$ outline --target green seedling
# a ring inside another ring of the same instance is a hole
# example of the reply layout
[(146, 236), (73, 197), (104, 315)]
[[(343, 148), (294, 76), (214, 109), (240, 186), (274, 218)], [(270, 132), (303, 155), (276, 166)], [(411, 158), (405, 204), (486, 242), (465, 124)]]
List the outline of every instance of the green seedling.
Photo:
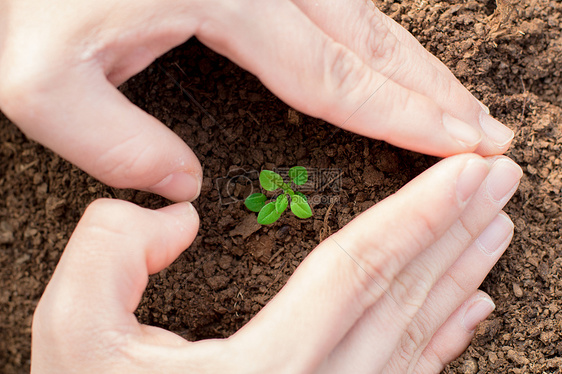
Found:
[[(305, 219), (311, 217), (312, 213), (310, 206), (305, 195), (297, 191), (293, 191), (289, 185), (285, 183), (280, 175), (270, 170), (262, 170), (259, 176), (261, 186), (267, 191), (273, 191), (280, 189), (284, 192), (275, 199), (266, 204), (267, 198), (263, 193), (254, 193), (246, 198), (245, 204), (248, 209), (254, 212), (258, 212), (257, 222), (263, 225), (271, 224), (277, 221), (289, 205), (290, 199), (290, 209), (298, 218)], [(295, 166), (289, 170), (288, 175), (294, 185), (304, 185), (308, 180), (308, 174), (306, 168), (299, 166)]]

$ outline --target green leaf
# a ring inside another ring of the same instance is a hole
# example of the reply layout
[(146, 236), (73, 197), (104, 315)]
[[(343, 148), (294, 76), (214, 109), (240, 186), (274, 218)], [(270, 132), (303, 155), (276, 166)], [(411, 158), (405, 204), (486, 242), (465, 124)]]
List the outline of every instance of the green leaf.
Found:
[(273, 191), (277, 189), (282, 187), (284, 183), (282, 177), (278, 174), (272, 171), (266, 170), (261, 170), (259, 177), (260, 183), (263, 188), (268, 191)]
[(259, 212), (263, 207), (267, 198), (266, 197), (263, 193), (254, 193), (246, 198), (245, 202), (245, 206), (250, 210), (254, 212)]
[(260, 211), (257, 218), (257, 222), (260, 224), (265, 225), (271, 224), (278, 220), (280, 218), (281, 214), (282, 213), (277, 212), (276, 207), (275, 208), (276, 204), (275, 202), (271, 202), (267, 204), (260, 210)]
[(291, 201), (290, 207), (292, 212), (298, 217), (302, 219), (308, 218), (312, 216), (312, 212), (310, 207), (305, 197), (304, 199), (297, 191), (293, 197)]
[(305, 201), (306, 203), (308, 200), (308, 199), (302, 192), (296, 191), (295, 194), (301, 196)]
[(287, 209), (288, 203), (288, 199), (286, 195), (284, 194), (281, 195), (280, 194), (276, 200), (276, 211), (280, 214), (281, 214)]
[(295, 185), (301, 185), (305, 184), (308, 180), (308, 174), (306, 168), (301, 166), (295, 166), (290, 169), (288, 175)]

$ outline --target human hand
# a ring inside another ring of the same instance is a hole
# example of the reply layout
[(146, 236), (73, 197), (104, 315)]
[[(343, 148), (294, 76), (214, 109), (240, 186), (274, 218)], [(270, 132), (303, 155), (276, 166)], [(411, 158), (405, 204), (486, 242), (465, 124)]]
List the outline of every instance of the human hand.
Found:
[(322, 118), (345, 129), (416, 151), (439, 156), (475, 151), (482, 155), (502, 154), (509, 146), (513, 133), (490, 116), (442, 63), (425, 50), (409, 33), (377, 10), (369, 0), (326, 0), (321, 3), (309, 0), (245, 1), (176, 0), (172, 1), (135, 0), (106, 1), (36, 0), (3, 0), (0, 4), (0, 108), (30, 137), (50, 148), (106, 184), (148, 190), (177, 201), (194, 199), (200, 191), (201, 168), (195, 156), (183, 141), (157, 120), (130, 103), (115, 87), (148, 66), (155, 58), (194, 35), (207, 45), (255, 74), (276, 94), (290, 105), (310, 115)]
[(190, 203), (180, 203), (153, 212), (122, 201), (100, 200), (90, 206), (79, 223), (37, 308), (33, 322), (32, 373), (235, 373), (372, 373), (437, 372), (466, 348), (477, 324), (493, 310), (494, 306), (489, 297), (476, 289), (512, 239), (513, 224), (501, 209), (516, 189), (522, 173), (520, 168), (504, 156), (487, 160), (474, 155), (461, 155), (445, 159), (418, 177), (397, 193), (366, 211), (318, 246), (300, 265), (283, 289), (245, 326), (230, 338), (189, 342), (163, 329), (140, 325), (133, 315), (148, 280), (148, 275), (164, 269), (194, 240), (198, 225), (198, 216)]

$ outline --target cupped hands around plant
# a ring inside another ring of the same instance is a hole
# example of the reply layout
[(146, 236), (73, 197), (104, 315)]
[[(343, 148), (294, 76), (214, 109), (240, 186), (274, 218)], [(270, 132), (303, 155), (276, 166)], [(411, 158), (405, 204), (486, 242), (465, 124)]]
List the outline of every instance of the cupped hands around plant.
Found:
[[(260, 193), (256, 193), (252, 194), (246, 198), (245, 203), (246, 207), (253, 212), (258, 212), (257, 222), (264, 225), (272, 224), (277, 221), (289, 205), (290, 198), (290, 209), (298, 218), (305, 219), (311, 217), (312, 213), (307, 197), (303, 193), (293, 190), (289, 184), (285, 183), (282, 176), (270, 170), (261, 170), (259, 177), (260, 185), (267, 191), (274, 191), (281, 189), (283, 192), (267, 204), (267, 195)], [(308, 173), (305, 167), (299, 166), (295, 166), (290, 169), (288, 174), (292, 183), (298, 186), (303, 185), (308, 181)]]

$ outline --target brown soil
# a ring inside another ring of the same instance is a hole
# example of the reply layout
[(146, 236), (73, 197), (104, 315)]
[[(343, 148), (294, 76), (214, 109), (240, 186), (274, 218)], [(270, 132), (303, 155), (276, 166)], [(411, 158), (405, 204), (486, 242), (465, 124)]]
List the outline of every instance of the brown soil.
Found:
[[(390, 194), (436, 161), (432, 158), (397, 149), (380, 142), (359, 137), (293, 111), (268, 92), (256, 78), (192, 40), (168, 54), (122, 87), (129, 98), (173, 129), (194, 149), (204, 168), (203, 192), (196, 205), (202, 217), (200, 233), (194, 244), (170, 268), (152, 277), (138, 312), (139, 321), (168, 328), (191, 340), (228, 336), (245, 324), (282, 286), (305, 256), (325, 237), (343, 226), (358, 214)], [(443, 60), (471, 91), (491, 108), (491, 113), (516, 131), (516, 139), (509, 153), (526, 171), (520, 189), (506, 209), (516, 225), (516, 235), (510, 248), (481, 287), (496, 301), (497, 309), (479, 329), (469, 349), (446, 369), (445, 373), (556, 373), (562, 366), (562, 281), (559, 274), (562, 269), (561, 169), (562, 61), (562, 3), (552, 0), (442, 1), (377, 1), (379, 7), (413, 33), (429, 50)], [(74, 227), (88, 203), (100, 197), (124, 198), (147, 207), (165, 206), (165, 200), (146, 193), (118, 190), (102, 185), (51, 152), (25, 138), (16, 127), (0, 117), (0, 371), (4, 373), (23, 373), (29, 371), (31, 315)], [(315, 202), (313, 218), (303, 221), (286, 214), (276, 224), (264, 228), (254, 224), (254, 216), (235, 200), (252, 189), (241, 174), (253, 178), (252, 170), (303, 165), (322, 172), (318, 176), (336, 181), (317, 194), (334, 199)]]

